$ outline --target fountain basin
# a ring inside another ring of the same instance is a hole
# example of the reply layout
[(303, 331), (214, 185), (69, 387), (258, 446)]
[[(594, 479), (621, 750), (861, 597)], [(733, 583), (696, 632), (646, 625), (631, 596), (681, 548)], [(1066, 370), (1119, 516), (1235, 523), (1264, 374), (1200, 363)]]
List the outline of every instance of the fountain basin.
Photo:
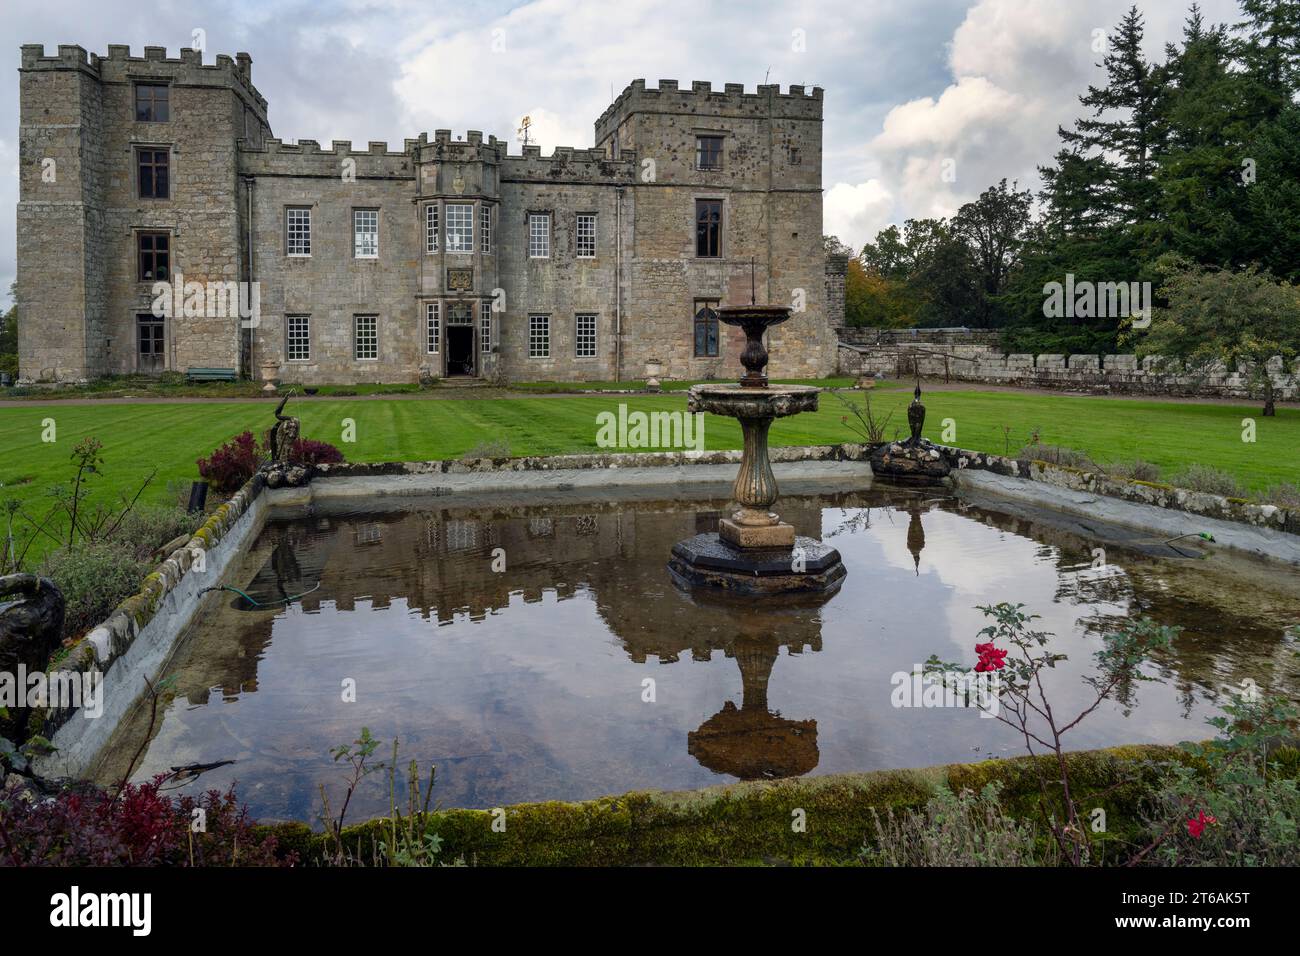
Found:
[(794, 385), (773, 385), (757, 388), (737, 384), (693, 385), (688, 392), (688, 407), (691, 412), (705, 412), (740, 419), (773, 419), (801, 413), (817, 411), (820, 389), (814, 386)]
[(771, 468), (768, 447), (768, 430), (775, 419), (818, 409), (819, 388), (808, 386), (756, 386), (743, 383), (693, 386), (688, 393), (689, 412), (707, 412), (740, 420), (744, 442), (742, 461), (732, 493), (740, 509), (718, 522), (718, 530), (676, 543), (669, 562), (670, 572), (677, 586), (717, 588), (743, 594), (829, 593), (837, 588), (845, 573), (838, 551), (810, 538), (797, 538), (794, 527), (769, 510), (778, 497), (778, 486)]

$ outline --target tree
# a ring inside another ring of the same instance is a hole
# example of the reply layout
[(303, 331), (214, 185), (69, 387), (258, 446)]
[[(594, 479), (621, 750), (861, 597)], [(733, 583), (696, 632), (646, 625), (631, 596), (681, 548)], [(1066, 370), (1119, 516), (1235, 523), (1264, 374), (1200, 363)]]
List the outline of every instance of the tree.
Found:
[(1245, 195), (1240, 261), (1261, 263), (1279, 277), (1291, 282), (1300, 281), (1300, 106), (1293, 104), (1284, 109), (1273, 122), (1257, 126), (1247, 150), (1255, 165), (1255, 183), (1242, 188)]
[(977, 200), (962, 206), (953, 221), (953, 234), (967, 245), (974, 267), (975, 279), (981, 293), (974, 311), (978, 318), (975, 324), (984, 327), (998, 326), (999, 309), (995, 301), (1006, 289), (1011, 272), (1016, 263), (1031, 222), (1032, 195), (1030, 191), (1017, 191), (1015, 182), (1009, 185), (1004, 177), (1000, 183), (985, 190)]
[(1243, 78), (1232, 62), (1233, 45), (1224, 26), (1206, 27), (1196, 6), (1184, 24), (1182, 48), (1168, 47), (1165, 117), (1168, 125), (1166, 149), (1160, 160), (1156, 180), (1160, 193), (1161, 224), (1153, 253), (1172, 251), (1198, 262), (1220, 266), (1244, 265), (1247, 192), (1257, 174), (1253, 151), (1246, 145), (1251, 125), (1244, 117)]
[(866, 244), (860, 257), (867, 279), (869, 324), (896, 327), (912, 325), (951, 326), (978, 324), (982, 311), (981, 293), (970, 250), (948, 220), (938, 219), (906, 220), (902, 229), (892, 225), (878, 233), (875, 242)]
[(830, 235), (823, 235), (823, 245), (825, 254), (830, 255), (834, 255), (838, 254), (852, 256), (852, 249), (845, 243), (836, 236)]
[(10, 308), (0, 319), (0, 372), (4, 372), (16, 377), (18, 373), (17, 313), (16, 283), (11, 285), (10, 293), (13, 303)]
[(858, 259), (850, 259), (846, 279), (846, 321), (849, 326), (887, 328), (905, 328), (915, 324), (915, 304), (904, 281), (884, 278), (872, 272), (865, 270)]
[(1153, 220), (1158, 192), (1154, 183), (1155, 157), (1164, 134), (1161, 119), (1164, 72), (1148, 63), (1142, 49), (1144, 25), (1137, 7), (1133, 6), (1120, 22), (1101, 64), (1108, 74), (1105, 87), (1090, 87), (1079, 103), (1091, 110), (1091, 115), (1076, 121), (1074, 130), (1059, 129), (1060, 138), (1079, 155), (1100, 157), (1099, 165), (1106, 173), (1104, 208), (1111, 222), (1138, 223)]
[(1239, 0), (1245, 19), (1236, 25), (1235, 30), (1241, 35), (1237, 55), (1248, 83), (1252, 118), (1266, 121), (1272, 119), (1293, 101), (1294, 94), (1300, 86), (1300, 7), (1292, 0)]
[(1237, 272), (1210, 268), (1170, 257), (1160, 263), (1166, 278), (1161, 292), (1169, 306), (1157, 310), (1150, 328), (1137, 342), (1138, 356), (1156, 355), (1166, 368), (1176, 362), (1193, 375), (1205, 373), (1220, 364), (1230, 372), (1239, 368), (1264, 396), (1263, 416), (1275, 416), (1274, 382), (1267, 363), (1279, 355), (1287, 366), (1300, 354), (1300, 287), (1278, 282), (1267, 272), (1253, 266)]

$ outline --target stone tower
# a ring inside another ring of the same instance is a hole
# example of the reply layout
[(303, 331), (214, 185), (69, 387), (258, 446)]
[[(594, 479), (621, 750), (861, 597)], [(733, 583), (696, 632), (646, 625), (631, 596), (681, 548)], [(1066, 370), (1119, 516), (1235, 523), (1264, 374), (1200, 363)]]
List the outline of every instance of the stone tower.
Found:
[(180, 271), (187, 281), (239, 281), (242, 272), (237, 140), (259, 141), (267, 132), (266, 103), (252, 85), (250, 56), (218, 56), (214, 64), (203, 65), (200, 52), (186, 49), (169, 59), (163, 47), (145, 47), (143, 57), (132, 57), (127, 46), (110, 45), (104, 58), (68, 44), (49, 58), (41, 45), (22, 46), (20, 74), (20, 199), (18, 209), (18, 307), (25, 320), (20, 327), (20, 375), (30, 378), (65, 380), (139, 371), (141, 360), (169, 367), (239, 365), (239, 321), (201, 319), (148, 322), (156, 278)]
[[(683, 303), (746, 304), (753, 296), (758, 304), (790, 304), (797, 314), (769, 335), (773, 376), (819, 376), (834, 371), (835, 333), (826, 313), (822, 221), (821, 173), (823, 90), (791, 86), (784, 95), (776, 85), (758, 85), (756, 93), (746, 93), (742, 84), (727, 84), (717, 92), (709, 82), (696, 81), (684, 90), (673, 80), (660, 80), (656, 90), (636, 79), (595, 123), (596, 144), (615, 157), (633, 152), (639, 165), (633, 186), (636, 211), (628, 309), (637, 324), (636, 338), (628, 343), (626, 363), (636, 372), (648, 358), (661, 358), (677, 377), (698, 378), (738, 372), (739, 330), (723, 331), (716, 357), (681, 332)], [(694, 210), (717, 201), (721, 216), (720, 246), (714, 256), (701, 256), (691, 224)]]

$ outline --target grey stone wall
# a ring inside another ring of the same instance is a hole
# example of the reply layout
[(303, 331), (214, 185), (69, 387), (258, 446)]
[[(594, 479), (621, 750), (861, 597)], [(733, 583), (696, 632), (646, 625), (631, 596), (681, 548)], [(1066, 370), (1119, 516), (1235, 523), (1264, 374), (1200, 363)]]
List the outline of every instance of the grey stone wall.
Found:
[[(288, 145), (271, 138), (260, 149), (246, 148), (241, 154), (241, 172), (252, 195), (253, 279), (260, 285), (261, 321), (252, 332), (252, 363), (256, 374), (264, 362), (273, 364), (275, 377), (304, 384), (414, 381), (425, 350), (417, 301), (420, 256), (415, 161), (409, 152), (391, 152), (384, 143), (372, 143), (366, 151), (354, 151), (350, 143), (338, 141), (325, 151), (314, 140)], [(311, 256), (288, 256), (286, 246), (286, 215), (289, 207), (306, 207), (311, 213)], [(354, 254), (353, 211), (359, 209), (378, 210), (378, 258), (357, 258)], [(309, 316), (310, 353), (307, 361), (290, 361), (286, 353), (286, 315)], [(352, 331), (356, 315), (377, 316), (378, 358), (356, 359)]]

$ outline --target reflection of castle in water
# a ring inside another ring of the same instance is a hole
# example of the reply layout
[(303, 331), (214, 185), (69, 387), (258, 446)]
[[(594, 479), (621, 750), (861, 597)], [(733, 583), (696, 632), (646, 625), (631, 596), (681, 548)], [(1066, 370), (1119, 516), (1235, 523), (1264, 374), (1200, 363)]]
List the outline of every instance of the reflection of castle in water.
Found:
[[(320, 514), (268, 523), (243, 567), (260, 567), (254, 575), (231, 582), (258, 600), (279, 600), (310, 591), (296, 603), (309, 614), (328, 607), (351, 612), (359, 603), (379, 609), (403, 600), (411, 612), (444, 624), (457, 620), (479, 621), (516, 601), (539, 602), (550, 591), (561, 601), (585, 594), (632, 661), (709, 660), (716, 651), (736, 660), (741, 674), (742, 706), (730, 702), (688, 737), (688, 751), (708, 768), (745, 779), (798, 775), (816, 767), (816, 720), (790, 720), (768, 710), (767, 687), (781, 648), (793, 655), (822, 648), (817, 602), (756, 609), (724, 602), (696, 602), (666, 581), (659, 564), (639, 557), (660, 554), (677, 539), (714, 528), (728, 501), (713, 501), (649, 503), (624, 511), (617, 504), (551, 508), (433, 509), (423, 511)], [(227, 695), (257, 690), (257, 667), (282, 608), (252, 608), (240, 597), (223, 596), (239, 614), (223, 613), (227, 626), (197, 629), (177, 691), (195, 705), (206, 702), (209, 688), (222, 687)], [(820, 535), (823, 499), (808, 503), (792, 498), (784, 513), (801, 534)], [(845, 507), (864, 507), (865, 498), (853, 494), (836, 500)], [(492, 571), (494, 558), (506, 562), (502, 574)]]
[[(410, 612), (440, 623), (479, 621), (516, 601), (541, 602), (549, 591), (562, 601), (580, 595), (590, 600), (630, 661), (672, 664), (683, 659), (710, 660), (717, 651), (736, 661), (743, 691), (740, 707), (729, 701), (688, 736), (687, 749), (704, 767), (746, 780), (788, 776), (810, 772), (819, 762), (816, 719), (789, 719), (769, 709), (768, 688), (778, 656), (821, 650), (822, 632), (816, 606), (787, 602), (758, 608), (692, 598), (667, 582), (658, 558), (683, 537), (714, 529), (727, 500), (587, 504), (546, 507), (429, 508), (359, 514), (320, 512), (267, 524), (243, 567), (257, 573), (230, 582), (258, 598), (281, 599), (320, 587), (297, 602), (309, 614), (327, 606), (350, 612), (359, 603), (381, 608), (404, 601)], [(878, 484), (864, 493), (786, 500), (782, 514), (803, 535), (822, 537), (822, 508), (852, 511), (828, 537), (870, 526), (872, 514), (907, 515), (905, 545), (917, 574), (926, 544), (924, 522), (934, 511), (960, 511), (963, 517), (1036, 542), (1057, 565), (1062, 588), (1074, 602), (1123, 599), (1164, 620), (1170, 593), (1130, 575), (1081, 583), (1073, 569), (1086, 562), (1093, 542), (1077, 532), (969, 505), (931, 489), (903, 489)], [(281, 608), (222, 613), (218, 623), (193, 630), (193, 647), (175, 690), (194, 704), (206, 703), (210, 687), (232, 694), (257, 690), (257, 668)], [(1170, 655), (1169, 668), (1213, 677), (1222, 646), (1184, 642)], [(492, 571), (494, 556), (504, 553), (503, 573)], [(1235, 657), (1220, 673), (1235, 673)], [(939, 561), (966, 558), (944, 552)]]

